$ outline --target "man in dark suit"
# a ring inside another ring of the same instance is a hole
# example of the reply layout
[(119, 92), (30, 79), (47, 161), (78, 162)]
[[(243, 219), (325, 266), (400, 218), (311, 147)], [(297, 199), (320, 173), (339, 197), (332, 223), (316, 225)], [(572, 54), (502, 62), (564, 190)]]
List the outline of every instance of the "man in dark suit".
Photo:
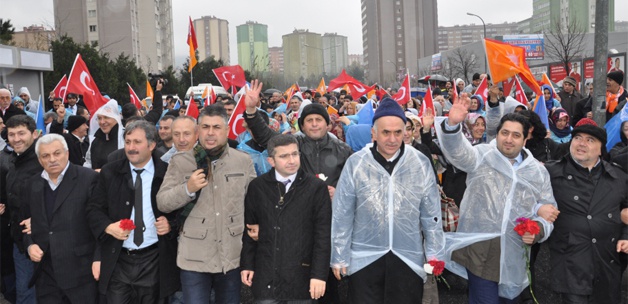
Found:
[[(145, 121), (135, 121), (126, 126), (124, 135), (126, 158), (108, 163), (102, 168), (97, 186), (88, 209), (88, 218), (92, 231), (101, 244), (101, 260), (99, 292), (106, 295), (108, 303), (165, 303), (167, 297), (180, 288), (179, 273), (176, 265), (177, 243), (177, 229), (168, 222), (174, 220), (173, 215), (160, 213), (156, 205), (156, 196), (168, 166), (152, 153), (156, 147), (157, 132), (153, 124)], [(124, 230), (120, 225), (121, 219), (132, 219), (136, 228), (132, 230)]]
[(96, 280), (99, 274), (91, 272), (93, 268), (98, 268), (94, 257), (96, 242), (90, 231), (86, 216), (86, 208), (98, 179), (98, 174), (92, 170), (69, 163), (69, 153), (67, 144), (63, 137), (57, 134), (47, 134), (36, 142), (35, 151), (44, 171), (27, 180), (23, 198), (22, 217), (31, 219), (31, 234), (24, 235), (24, 243), (31, 259), (35, 264), (35, 271), (30, 284), (35, 284), (38, 303), (64, 304), (69, 303), (97, 303), (97, 291)]

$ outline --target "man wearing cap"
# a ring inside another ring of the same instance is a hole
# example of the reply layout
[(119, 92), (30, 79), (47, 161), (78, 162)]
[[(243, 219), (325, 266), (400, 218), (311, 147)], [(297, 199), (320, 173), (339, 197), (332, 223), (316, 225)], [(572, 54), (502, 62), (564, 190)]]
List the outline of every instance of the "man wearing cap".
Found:
[(436, 179), (429, 159), (419, 151), (403, 143), (406, 117), (401, 107), (392, 98), (384, 98), (373, 116), (373, 127), (371, 131), (373, 142), (350, 157), (343, 169), (332, 204), (332, 250), (331, 263), (335, 277), (340, 280), (342, 275), (349, 275), (349, 298), (351, 303), (420, 303), (423, 295), (423, 286), (427, 277), (423, 267), (427, 260), (443, 260), (445, 240), (442, 228), (440, 207)]
[(571, 125), (575, 125), (572, 120), (576, 111), (577, 102), (584, 98), (577, 90), (577, 82), (572, 76), (567, 76), (563, 81), (563, 89), (558, 94), (560, 101), (562, 107), (566, 110), (569, 115)]
[(73, 164), (82, 166), (85, 161), (85, 157), (86, 153), (89, 148), (89, 139), (87, 135), (88, 128), (87, 121), (83, 116), (75, 115), (70, 115), (67, 119), (67, 133), (64, 133), (63, 128), (63, 122), (64, 118), (60, 117), (51, 123), (50, 132), (53, 133), (59, 134), (64, 137), (65, 141), (67, 142), (69, 153), (69, 161)]
[[(329, 135), (327, 129), (330, 119), (325, 106), (318, 104), (310, 104), (304, 107), (298, 118), (298, 124), (302, 134), (296, 136), (300, 153), (300, 163), (305, 173), (323, 176), (331, 196), (333, 197), (342, 169), (352, 152), (351, 148), (345, 143)], [(262, 89), (262, 83), (254, 79), (251, 83), (251, 89), (246, 92), (245, 99), (246, 111), (245, 120), (257, 144), (263, 147), (267, 147), (268, 140), (280, 134), (270, 129), (256, 109), (259, 99), (259, 95)], [(336, 283), (328, 279), (326, 289), (326, 294), (318, 303), (339, 303)], [(248, 228), (254, 230), (256, 228)]]
[(619, 113), (624, 106), (625, 106), (628, 94), (622, 85), (624, 78), (624, 74), (621, 70), (617, 70), (607, 74), (606, 86), (607, 90), (606, 97), (606, 121), (609, 121), (615, 114)]
[(551, 258), (551, 285), (555, 291), (561, 294), (563, 303), (621, 303), (621, 281), (628, 249), (628, 228), (621, 220), (621, 211), (628, 207), (627, 175), (620, 167), (605, 161), (607, 135), (605, 130), (594, 125), (583, 124), (573, 129), (570, 145), (570, 153), (558, 161), (546, 163), (546, 167), (549, 172), (554, 196), (561, 214), (554, 223), (554, 230), (549, 242)]

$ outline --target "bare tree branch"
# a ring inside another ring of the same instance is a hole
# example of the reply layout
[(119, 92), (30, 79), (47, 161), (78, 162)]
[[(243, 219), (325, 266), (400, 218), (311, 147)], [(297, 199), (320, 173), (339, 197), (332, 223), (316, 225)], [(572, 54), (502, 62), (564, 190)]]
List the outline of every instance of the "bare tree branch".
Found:
[(479, 68), (479, 65), (477, 61), (477, 56), (473, 53), (466, 49), (460, 48), (458, 48), (449, 53), (448, 52), (447, 60), (450, 66), (449, 67), (451, 75), (450, 78), (459, 77), (463, 78), (467, 84), (469, 81), (469, 75)]
[(580, 24), (575, 18), (565, 21), (560, 18), (557, 18), (552, 27), (544, 31), (548, 39), (545, 40), (545, 52), (550, 59), (561, 62), (565, 69), (568, 76), (571, 71), (570, 62), (581, 57), (585, 47), (584, 43), (585, 33)]

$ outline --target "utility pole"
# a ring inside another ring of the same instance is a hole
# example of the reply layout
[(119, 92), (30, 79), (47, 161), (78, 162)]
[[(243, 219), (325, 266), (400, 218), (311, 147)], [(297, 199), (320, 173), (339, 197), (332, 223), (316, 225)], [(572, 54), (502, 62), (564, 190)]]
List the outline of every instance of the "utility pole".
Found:
[(608, 0), (596, 0), (595, 16), (594, 61), (594, 80), (593, 105), (592, 109), (593, 113), (593, 118), (598, 125), (598, 126), (603, 127), (606, 122), (606, 84), (608, 48), (608, 9), (609, 5)]

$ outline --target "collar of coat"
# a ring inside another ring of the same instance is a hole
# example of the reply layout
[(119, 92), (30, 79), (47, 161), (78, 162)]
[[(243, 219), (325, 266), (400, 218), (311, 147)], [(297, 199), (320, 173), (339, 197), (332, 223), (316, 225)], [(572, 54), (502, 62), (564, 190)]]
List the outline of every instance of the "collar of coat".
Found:
[[(559, 164), (564, 165), (562, 170), (557, 173), (557, 177), (567, 176), (576, 174), (578, 171), (575, 164), (572, 164), (569, 158), (572, 157), (568, 154), (561, 158), (558, 162)], [(615, 179), (620, 177), (619, 173), (620, 174), (625, 174), (619, 165), (613, 164), (603, 160), (599, 160), (604, 169), (602, 174), (608, 174), (611, 178)]]

